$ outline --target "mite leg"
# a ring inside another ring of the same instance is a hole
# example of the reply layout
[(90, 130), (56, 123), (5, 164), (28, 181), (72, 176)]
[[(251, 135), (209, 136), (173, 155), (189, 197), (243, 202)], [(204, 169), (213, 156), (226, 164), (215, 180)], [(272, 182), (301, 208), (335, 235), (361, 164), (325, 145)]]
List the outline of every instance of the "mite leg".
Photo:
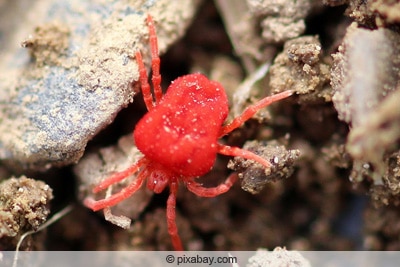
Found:
[(140, 51), (137, 51), (135, 55), (136, 55), (136, 60), (138, 65), (139, 71), (139, 78), (141, 85), (141, 89), (143, 96), (143, 97), (147, 110), (151, 110), (154, 106), (153, 99), (150, 89), (150, 86), (148, 82), (148, 78), (147, 74)]
[(151, 15), (147, 15), (147, 22), (149, 30), (149, 36), (151, 52), (152, 64), (151, 62), (152, 70), (152, 81), (155, 97), (156, 105), (161, 100), (162, 96), (161, 82), (160, 67), (160, 61), (158, 47), (158, 42), (153, 19), (152, 19)]
[(216, 144), (218, 145), (218, 153), (229, 156), (240, 157), (247, 159), (253, 160), (261, 164), (262, 165), (266, 168), (270, 168), (272, 164), (263, 158), (247, 150), (242, 149), (238, 147), (233, 147), (225, 145), (220, 144)]
[(178, 251), (182, 251), (183, 249), (182, 243), (178, 233), (178, 231), (176, 223), (176, 199), (178, 187), (178, 185), (176, 181), (174, 181), (170, 183), (170, 193), (167, 202), (167, 209), (166, 214), (167, 220), (168, 232), (171, 238), (172, 244), (175, 250)]
[(208, 188), (204, 187), (200, 184), (194, 181), (187, 182), (186, 185), (188, 189), (188, 190), (201, 197), (213, 197), (217, 196), (226, 192), (230, 189), (237, 179), (237, 175), (236, 173), (232, 173), (225, 181), (225, 182), (215, 187)]
[(138, 177), (130, 184), (119, 192), (112, 195), (111, 196), (104, 199), (100, 200), (97, 201), (92, 198), (87, 197), (84, 201), (84, 205), (89, 208), (95, 211), (102, 209), (106, 207), (111, 207), (117, 204), (125, 199), (129, 197), (133, 194), (140, 188), (143, 183), (145, 178), (146, 178), (148, 173), (144, 170), (138, 174)]
[(233, 130), (241, 126), (241, 125), (252, 117), (253, 117), (256, 112), (265, 107), (275, 102), (288, 97), (292, 95), (293, 93), (292, 91), (288, 90), (271, 96), (265, 97), (255, 104), (248, 107), (244, 110), (242, 114), (235, 118), (229, 123), (226, 125), (222, 126), (219, 136), (221, 137), (227, 134)]
[(145, 164), (147, 163), (147, 158), (146, 160), (143, 156), (141, 159), (136, 162), (136, 163), (125, 170), (120, 172), (115, 173), (102, 181), (94, 188), (92, 192), (95, 193), (99, 192), (107, 188), (111, 185), (116, 183), (135, 173), (141, 167)]

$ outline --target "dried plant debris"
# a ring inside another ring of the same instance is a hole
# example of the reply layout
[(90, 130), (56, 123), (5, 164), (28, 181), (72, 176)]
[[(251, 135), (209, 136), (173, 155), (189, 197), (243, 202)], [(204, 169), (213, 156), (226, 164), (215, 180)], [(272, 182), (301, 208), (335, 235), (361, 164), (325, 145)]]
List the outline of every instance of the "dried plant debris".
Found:
[[(74, 171), (80, 182), (80, 186), (79, 190), (81, 200), (89, 196), (98, 199), (103, 199), (106, 195), (118, 192), (134, 180), (137, 177), (134, 175), (117, 184), (112, 186), (112, 190), (109, 192), (104, 191), (96, 194), (92, 193), (93, 187), (99, 184), (101, 180), (118, 171), (122, 171), (137, 161), (142, 155), (138, 149), (133, 144), (132, 136), (130, 134), (121, 138), (116, 146), (112, 146), (100, 149), (96, 152), (89, 153), (74, 167)], [(129, 228), (130, 219), (136, 219), (148, 204), (153, 194), (144, 185), (141, 189), (124, 201), (111, 208), (111, 211), (107, 209), (104, 212), (105, 218), (112, 223), (124, 228)], [(126, 217), (121, 215), (126, 215)]]
[(295, 91), (299, 94), (307, 94), (302, 101), (304, 102), (315, 101), (315, 99), (322, 99), (327, 102), (331, 100), (329, 83), (330, 79), (330, 66), (323, 61), (322, 48), (317, 36), (304, 36), (286, 42), (282, 52), (276, 58), (273, 65), (271, 66), (269, 76), (269, 86), (276, 92), (281, 92), (289, 89)]
[(263, 18), (261, 23), (262, 31), (262, 37), (269, 43), (282, 43), (290, 39), (300, 36), (305, 30), (306, 26), (304, 21), (305, 17), (309, 14), (313, 6), (317, 4), (316, 1), (306, 0), (295, 1), (277, 0), (265, 0), (261, 1), (257, 0), (246, 0), (251, 13)]
[(52, 190), (46, 183), (22, 176), (18, 178), (12, 178), (4, 180), (0, 183), (0, 248), (5, 248), (11, 244), (2, 244), (2, 242), (11, 243), (7, 237), (16, 237), (30, 230), (37, 230), (46, 220), (50, 212), (49, 205), (50, 200), (53, 199)]
[(253, 194), (258, 194), (264, 188), (267, 183), (275, 182), (287, 178), (293, 173), (296, 160), (300, 155), (300, 150), (287, 150), (285, 146), (281, 145), (276, 141), (271, 141), (267, 143), (264, 143), (256, 141), (250, 141), (245, 143), (243, 148), (252, 152), (266, 159), (271, 163), (271, 167), (267, 169), (254, 161), (236, 157), (228, 163), (228, 168), (232, 169), (237, 172), (240, 180), (242, 189)]
[(289, 267), (287, 266), (294, 267), (311, 267), (311, 265), (307, 259), (302, 256), (300, 252), (294, 251), (286, 250), (286, 248), (276, 247), (273, 251), (269, 251), (265, 249), (258, 249), (255, 255), (250, 258), (249, 259), (246, 267)]
[(349, 27), (342, 45), (339, 48), (339, 52), (334, 55), (334, 65), (332, 69), (332, 78), (331, 82), (334, 92), (333, 101), (340, 118), (352, 126), (349, 134), (346, 148), (355, 161), (352, 179), (359, 181), (363, 178), (359, 175), (366, 164), (372, 164), (374, 182), (378, 184), (382, 183), (381, 179), (386, 169), (383, 158), (385, 153), (395, 148), (395, 143), (399, 136), (399, 122), (400, 111), (398, 107), (398, 101), (400, 94), (398, 81), (400, 77), (400, 35), (387, 29), (370, 30), (358, 28), (355, 23)]

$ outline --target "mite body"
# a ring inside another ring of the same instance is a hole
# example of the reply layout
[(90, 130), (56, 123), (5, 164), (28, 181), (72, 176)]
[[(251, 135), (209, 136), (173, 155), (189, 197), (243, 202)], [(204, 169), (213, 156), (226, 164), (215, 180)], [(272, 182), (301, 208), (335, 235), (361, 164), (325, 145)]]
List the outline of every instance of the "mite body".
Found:
[(152, 18), (149, 14), (147, 18), (152, 59), (152, 83), (154, 91), (154, 100), (151, 92), (146, 71), (140, 51), (136, 52), (136, 58), (139, 69), (141, 87), (145, 103), (149, 112), (136, 124), (133, 134), (136, 146), (143, 153), (143, 157), (127, 169), (113, 174), (104, 180), (93, 189), (94, 194), (101, 191), (118, 182), (136, 173), (136, 179), (124, 189), (104, 199), (98, 200), (91, 198), (86, 198), (83, 204), (95, 211), (116, 205), (136, 192), (147, 178), (147, 187), (156, 193), (162, 192), (168, 186), (170, 191), (167, 203), (167, 223), (173, 246), (175, 250), (183, 250), (182, 244), (176, 224), (176, 199), (179, 181), (184, 183), (188, 190), (201, 197), (214, 197), (228, 191), (237, 179), (236, 173), (231, 174), (223, 183), (215, 187), (209, 188), (204, 187), (195, 180), (210, 171), (216, 159), (217, 153), (232, 156), (237, 156), (256, 161), (266, 168), (270, 168), (271, 164), (261, 157), (247, 150), (218, 143), (218, 139), (240, 126), (249, 119), (259, 110), (274, 102), (292, 95), (292, 91), (286, 91), (263, 99), (248, 108), (231, 122), (224, 125), (229, 111), (228, 106), (228, 101), (224, 88), (217, 82), (211, 81), (202, 74), (190, 74), (178, 78), (171, 83), (165, 95), (162, 94), (159, 70), (160, 62), (154, 23)]

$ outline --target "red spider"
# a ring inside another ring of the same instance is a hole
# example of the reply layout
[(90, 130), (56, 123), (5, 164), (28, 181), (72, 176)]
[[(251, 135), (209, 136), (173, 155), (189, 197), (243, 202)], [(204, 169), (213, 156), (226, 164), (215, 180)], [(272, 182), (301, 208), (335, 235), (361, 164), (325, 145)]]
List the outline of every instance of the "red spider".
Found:
[(259, 110), (274, 102), (292, 95), (292, 91), (287, 91), (262, 99), (257, 103), (246, 108), (243, 113), (228, 124), (223, 125), (228, 114), (228, 100), (223, 87), (217, 82), (208, 80), (203, 74), (191, 74), (180, 77), (173, 81), (164, 96), (161, 87), (161, 76), (159, 72), (160, 63), (157, 40), (153, 18), (148, 14), (147, 18), (152, 60), (152, 83), (154, 90), (154, 101), (150, 89), (147, 75), (140, 51), (136, 52), (136, 58), (139, 68), (141, 88), (146, 106), (149, 112), (138, 122), (133, 133), (135, 144), (144, 156), (131, 166), (125, 170), (114, 174), (104, 180), (93, 189), (94, 194), (101, 191), (137, 172), (137, 178), (125, 188), (107, 198), (96, 201), (91, 198), (86, 198), (83, 204), (95, 211), (116, 205), (136, 192), (147, 178), (147, 187), (156, 193), (160, 193), (169, 185), (170, 192), (167, 202), (167, 219), (168, 231), (175, 250), (183, 250), (176, 223), (176, 200), (179, 182), (183, 182), (190, 191), (201, 197), (214, 197), (228, 191), (237, 179), (237, 175), (233, 173), (221, 185), (211, 188), (205, 188), (195, 179), (209, 172), (213, 166), (218, 153), (230, 156), (237, 156), (255, 161), (261, 164), (266, 168), (270, 168), (270, 162), (251, 152), (240, 148), (219, 144), (217, 140), (240, 126), (249, 119)]

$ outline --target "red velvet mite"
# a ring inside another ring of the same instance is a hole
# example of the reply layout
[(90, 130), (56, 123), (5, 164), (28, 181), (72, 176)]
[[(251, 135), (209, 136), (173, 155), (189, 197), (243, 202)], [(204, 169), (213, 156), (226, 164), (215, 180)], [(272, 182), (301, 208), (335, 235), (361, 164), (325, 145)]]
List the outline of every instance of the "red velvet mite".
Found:
[(203, 187), (196, 179), (210, 171), (214, 164), (217, 154), (241, 157), (255, 161), (261, 164), (266, 168), (270, 168), (270, 163), (252, 152), (218, 143), (218, 139), (240, 126), (249, 119), (259, 110), (274, 102), (289, 97), (293, 91), (286, 91), (263, 99), (253, 105), (246, 108), (244, 112), (229, 123), (224, 125), (229, 111), (228, 106), (228, 101), (224, 88), (217, 82), (211, 81), (202, 74), (190, 74), (178, 78), (171, 83), (164, 96), (161, 89), (161, 76), (159, 72), (160, 63), (157, 40), (153, 18), (148, 14), (147, 19), (152, 59), (152, 83), (154, 91), (154, 101), (151, 93), (145, 66), (140, 51), (136, 52), (136, 58), (139, 69), (141, 88), (148, 112), (137, 124), (133, 132), (134, 141), (138, 149), (143, 153), (143, 157), (124, 171), (115, 173), (104, 180), (93, 189), (94, 194), (136, 173), (136, 179), (125, 188), (107, 198), (97, 201), (91, 198), (86, 198), (84, 204), (94, 211), (113, 206), (134, 194), (147, 178), (147, 187), (156, 193), (160, 193), (168, 186), (170, 191), (167, 203), (167, 223), (173, 246), (175, 250), (183, 250), (176, 223), (176, 199), (179, 181), (186, 185), (188, 190), (201, 197), (214, 197), (228, 191), (237, 179), (237, 175), (233, 173), (221, 184), (212, 188)]

